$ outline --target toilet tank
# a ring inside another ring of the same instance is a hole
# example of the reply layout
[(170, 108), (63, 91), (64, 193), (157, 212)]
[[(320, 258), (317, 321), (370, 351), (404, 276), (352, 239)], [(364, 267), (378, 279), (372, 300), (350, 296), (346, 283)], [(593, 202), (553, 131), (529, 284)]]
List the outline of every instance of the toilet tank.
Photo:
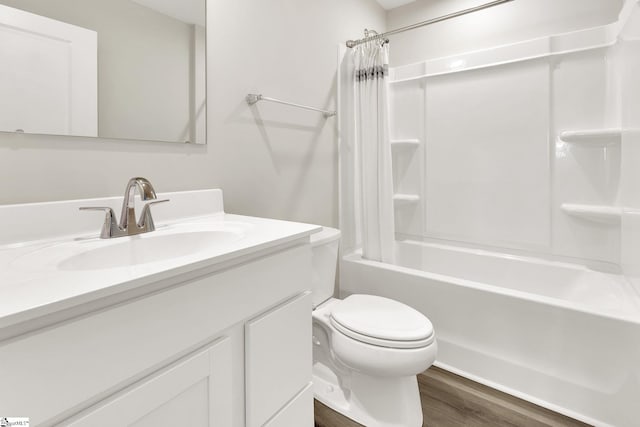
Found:
[(312, 300), (314, 308), (323, 302), (332, 297), (334, 293), (340, 235), (340, 230), (328, 227), (324, 227), (321, 231), (310, 236), (310, 241), (312, 249)]

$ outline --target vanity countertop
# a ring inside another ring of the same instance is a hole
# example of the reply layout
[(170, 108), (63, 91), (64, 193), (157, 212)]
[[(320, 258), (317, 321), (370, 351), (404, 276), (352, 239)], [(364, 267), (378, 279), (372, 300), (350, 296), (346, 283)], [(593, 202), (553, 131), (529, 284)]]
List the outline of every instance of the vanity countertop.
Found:
[[(102, 216), (78, 211), (79, 206), (116, 206), (122, 199), (112, 198), (18, 205), (0, 206), (0, 260), (0, 330), (25, 323), (103, 299), (145, 288), (145, 292), (154, 292), (156, 284), (161, 288), (279, 250), (289, 244), (299, 243), (322, 228), (315, 225), (229, 214), (223, 212), (221, 190), (204, 190), (200, 191), (160, 194), (158, 198), (169, 198), (173, 202), (154, 208), (156, 231), (135, 236), (106, 239), (99, 238)], [(60, 220), (61, 227), (45, 227)], [(20, 235), (22, 227), (27, 235)]]

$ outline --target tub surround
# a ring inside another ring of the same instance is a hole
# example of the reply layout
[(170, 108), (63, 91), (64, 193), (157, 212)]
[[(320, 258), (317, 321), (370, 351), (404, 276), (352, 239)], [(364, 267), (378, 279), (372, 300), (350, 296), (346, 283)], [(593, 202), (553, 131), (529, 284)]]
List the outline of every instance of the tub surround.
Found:
[(119, 206), (121, 198), (86, 200), (0, 207), (4, 239), (0, 251), (0, 298), (3, 302), (0, 318), (0, 383), (7, 385), (0, 392), (0, 413), (28, 417), (34, 425), (108, 426), (115, 419), (128, 425), (157, 425), (163, 420), (183, 417), (188, 406), (192, 425), (257, 426), (312, 425), (311, 352), (311, 253), (308, 236), (318, 230), (318, 226), (225, 214), (220, 190), (204, 191), (158, 194), (172, 202), (153, 208), (157, 230), (137, 236), (99, 239), (103, 215), (77, 211), (79, 206)]
[[(633, 60), (640, 5), (637, 0), (626, 0), (617, 20), (611, 24), (436, 58), (390, 68), (389, 103), (395, 201), (395, 231), (399, 238), (458, 245), (579, 264), (600, 270), (620, 273), (625, 262), (623, 229), (640, 210), (635, 196), (633, 128), (634, 106)], [(345, 253), (350, 253), (358, 247), (352, 225), (355, 208), (351, 195), (353, 165), (350, 122), (342, 117), (340, 133), (343, 137), (341, 148), (341, 219)], [(353, 109), (353, 101), (342, 80), (339, 86), (339, 103), (344, 115)], [(420, 47), (419, 35), (397, 41), (396, 48)], [(349, 54), (340, 60), (341, 75), (350, 75)]]

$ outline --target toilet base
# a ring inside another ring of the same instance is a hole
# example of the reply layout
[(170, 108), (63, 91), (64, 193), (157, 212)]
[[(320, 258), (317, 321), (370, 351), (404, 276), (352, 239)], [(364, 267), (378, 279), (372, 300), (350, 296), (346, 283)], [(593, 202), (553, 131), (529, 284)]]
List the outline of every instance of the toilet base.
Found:
[(374, 377), (351, 371), (347, 377), (342, 374), (340, 378), (333, 372), (331, 368), (317, 361), (313, 368), (314, 395), (317, 400), (339, 413), (355, 421), (368, 427), (421, 427), (423, 419), (419, 390), (416, 376), (396, 377)]

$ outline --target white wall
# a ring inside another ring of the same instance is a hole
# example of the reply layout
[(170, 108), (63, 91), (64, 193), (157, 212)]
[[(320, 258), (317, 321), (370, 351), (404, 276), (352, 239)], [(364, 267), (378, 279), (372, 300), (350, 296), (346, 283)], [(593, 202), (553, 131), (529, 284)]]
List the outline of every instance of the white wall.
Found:
[[(454, 19), (393, 36), (391, 40), (391, 65), (397, 66), (489, 47), (606, 24), (616, 20), (622, 4), (622, 0), (515, 0), (515, 1)], [(387, 16), (387, 29), (393, 29), (489, 2), (485, 0), (419, 0), (414, 3), (391, 10)]]
[(209, 140), (214, 153), (212, 166), (218, 175), (230, 210), (255, 215), (337, 225), (337, 203), (338, 199), (336, 117), (325, 119), (321, 114), (272, 103), (261, 102), (249, 108), (243, 100), (247, 93), (255, 93), (318, 107), (335, 109), (337, 53), (337, 47), (348, 39), (358, 36), (366, 26), (384, 26), (385, 12), (372, 0), (328, 0), (324, 1), (276, 0), (267, 1), (235, 0), (210, 3), (209, 39), (214, 44), (208, 85), (210, 90)]
[(120, 141), (101, 141), (82, 138), (52, 137), (0, 133), (0, 204), (121, 195), (128, 178), (135, 175), (147, 176), (159, 192), (218, 187), (225, 189), (226, 211), (332, 225), (337, 225), (337, 156), (335, 118), (325, 121), (320, 114), (264, 103), (250, 109), (243, 100), (248, 92), (262, 92), (266, 95), (334, 109), (337, 45), (360, 34), (364, 27), (384, 28), (385, 12), (372, 0), (329, 0), (324, 2), (293, 0), (275, 0), (269, 1), (236, 0), (210, 3), (208, 9), (210, 20), (207, 34), (209, 54), (208, 85), (208, 146)]

